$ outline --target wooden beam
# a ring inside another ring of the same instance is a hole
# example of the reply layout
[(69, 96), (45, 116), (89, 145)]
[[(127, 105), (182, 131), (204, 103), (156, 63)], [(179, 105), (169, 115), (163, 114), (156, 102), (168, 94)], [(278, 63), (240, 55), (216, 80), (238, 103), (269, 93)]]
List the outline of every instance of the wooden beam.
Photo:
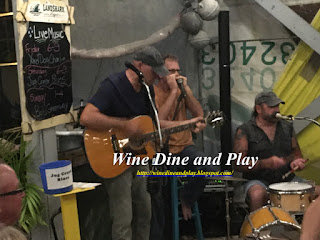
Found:
[(285, 26), (300, 38), (307, 44), (315, 51), (320, 55), (320, 33), (287, 6), (279, 0), (254, 0), (259, 4), (278, 20)]

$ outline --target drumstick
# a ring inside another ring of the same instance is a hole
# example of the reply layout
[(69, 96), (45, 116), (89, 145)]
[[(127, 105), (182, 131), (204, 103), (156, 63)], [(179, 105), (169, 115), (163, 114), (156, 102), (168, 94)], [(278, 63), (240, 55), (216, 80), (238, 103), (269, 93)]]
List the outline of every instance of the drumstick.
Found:
[(298, 167), (294, 167), (296, 168), (292, 169), (286, 173), (287, 174), (282, 175), (282, 180), (286, 179), (290, 174), (298, 169)]

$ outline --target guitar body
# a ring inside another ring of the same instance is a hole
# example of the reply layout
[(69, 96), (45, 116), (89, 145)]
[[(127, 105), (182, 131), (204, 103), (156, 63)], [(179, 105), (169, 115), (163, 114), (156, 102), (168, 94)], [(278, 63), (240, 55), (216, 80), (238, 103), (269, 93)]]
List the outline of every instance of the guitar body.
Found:
[[(84, 130), (84, 141), (86, 153), (91, 167), (96, 174), (104, 178), (114, 178), (121, 174), (131, 166), (132, 162), (127, 165), (127, 158), (119, 165), (119, 162), (113, 165), (115, 153), (123, 153), (123, 159), (127, 152), (133, 154), (128, 156), (128, 160), (130, 160), (134, 157), (140, 157), (140, 160), (145, 157), (147, 157), (151, 160), (155, 153), (153, 142), (154, 140), (158, 140), (159, 133), (155, 131), (152, 119), (148, 116), (139, 116), (127, 121), (128, 123), (133, 124), (139, 132), (136, 136), (129, 136), (127, 132), (123, 129), (115, 128), (103, 131), (99, 131), (88, 129)], [(222, 125), (224, 119), (223, 114), (221, 111), (209, 113), (204, 121), (213, 127)], [(187, 130), (195, 127), (196, 122), (186, 124), (160, 130), (163, 137), (168, 136), (174, 133)], [(116, 158), (120, 158), (119, 154), (117, 154)], [(131, 137), (131, 142), (129, 141), (129, 137)]]
[[(117, 148), (115, 148), (114, 143), (120, 143), (118, 149), (120, 153), (124, 153), (124, 148), (130, 147), (130, 143), (125, 144), (127, 145), (122, 146), (121, 142), (127, 142), (129, 137), (124, 129), (113, 128), (105, 131), (98, 131), (87, 129), (84, 132), (84, 141), (86, 153), (91, 167), (95, 173), (101, 177), (106, 178), (113, 178), (121, 174), (128, 169), (132, 165), (126, 165), (127, 161), (125, 159), (120, 166), (118, 161), (114, 166), (113, 163), (114, 153), (117, 152)], [(154, 132), (154, 126), (151, 118), (147, 116), (139, 116), (128, 121), (132, 123), (141, 131), (141, 135), (147, 133)], [(147, 142), (140, 147), (132, 147), (137, 154), (135, 156), (140, 158), (147, 157), (151, 160), (155, 153), (155, 152), (151, 142)], [(132, 153), (131, 157), (134, 156)]]

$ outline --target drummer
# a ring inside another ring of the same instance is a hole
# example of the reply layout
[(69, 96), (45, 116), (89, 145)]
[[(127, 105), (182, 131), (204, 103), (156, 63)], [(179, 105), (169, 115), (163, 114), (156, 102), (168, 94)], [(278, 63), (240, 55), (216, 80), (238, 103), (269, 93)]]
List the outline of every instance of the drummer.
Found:
[(285, 120), (279, 119), (274, 116), (279, 112), (279, 105), (284, 103), (273, 91), (266, 91), (258, 94), (255, 99), (255, 105), (253, 110), (252, 117), (249, 121), (241, 125), (236, 131), (234, 142), (234, 152), (238, 153), (242, 153), (242, 157), (247, 156), (259, 157), (258, 161), (253, 169), (248, 169), (248, 166), (235, 166), (235, 170), (243, 172), (243, 177), (249, 180), (245, 185), (246, 201), (249, 206), (250, 211), (256, 210), (267, 204), (268, 199), (267, 188), (272, 183), (288, 181), (303, 181), (292, 173), (283, 180), (282, 176), (292, 169), (297, 170), (302, 170), (305, 166), (306, 161), (302, 156), (299, 146), (294, 133), (293, 124)]

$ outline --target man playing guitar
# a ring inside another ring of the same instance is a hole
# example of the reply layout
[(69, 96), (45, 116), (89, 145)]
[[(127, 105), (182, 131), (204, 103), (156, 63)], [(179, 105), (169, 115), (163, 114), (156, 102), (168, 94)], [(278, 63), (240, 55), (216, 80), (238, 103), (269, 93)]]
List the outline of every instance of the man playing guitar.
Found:
[[(126, 133), (129, 137), (141, 135), (141, 130), (134, 121), (130, 121), (131, 118), (141, 115), (153, 115), (146, 89), (142, 84), (137, 74), (132, 69), (127, 70), (110, 76), (101, 83), (100, 87), (94, 96), (90, 99), (81, 116), (80, 123), (88, 129), (96, 131), (108, 131), (111, 129), (118, 129)], [(149, 240), (151, 209), (150, 197), (146, 189), (146, 179), (142, 177), (136, 177), (137, 170), (148, 171), (148, 166), (132, 166), (118, 176), (110, 179), (106, 179), (103, 184), (108, 192), (112, 222), (112, 239), (117, 240), (121, 239), (129, 240), (134, 239)], [(159, 52), (153, 47), (146, 47), (136, 54), (132, 63), (143, 75), (145, 83), (150, 86), (151, 93), (153, 93), (152, 85), (156, 79), (168, 75), (168, 71), (163, 64), (162, 58)], [(161, 126), (166, 127), (171, 127), (192, 122), (196, 122), (204, 118), (200, 117), (195, 119), (179, 122), (161, 121)], [(202, 124), (198, 122), (195, 127)]]

